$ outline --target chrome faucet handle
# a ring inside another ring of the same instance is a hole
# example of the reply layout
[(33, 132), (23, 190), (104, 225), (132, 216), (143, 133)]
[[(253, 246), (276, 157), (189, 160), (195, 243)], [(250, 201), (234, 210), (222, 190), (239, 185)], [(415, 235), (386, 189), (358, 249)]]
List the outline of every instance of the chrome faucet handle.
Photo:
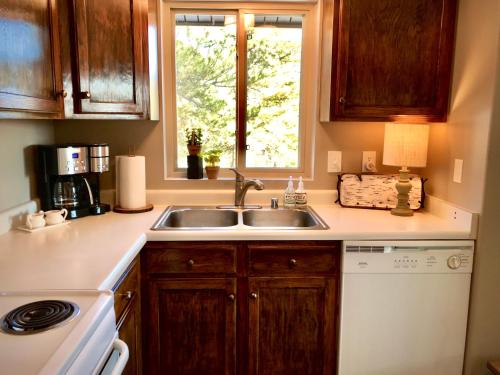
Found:
[(236, 180), (239, 181), (244, 181), (245, 177), (235, 168), (230, 168), (230, 170), (234, 172), (236, 176)]

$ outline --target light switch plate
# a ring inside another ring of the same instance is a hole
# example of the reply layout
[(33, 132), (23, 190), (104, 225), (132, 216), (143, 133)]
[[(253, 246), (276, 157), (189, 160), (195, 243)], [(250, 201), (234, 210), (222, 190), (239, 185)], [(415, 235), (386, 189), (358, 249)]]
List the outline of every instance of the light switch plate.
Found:
[(328, 164), (327, 171), (330, 173), (340, 173), (341, 171), (342, 157), (342, 152), (340, 151), (328, 151)]
[(376, 151), (363, 151), (362, 164), (362, 172), (366, 173), (367, 172), (377, 172), (376, 163)]
[(458, 183), (462, 183), (463, 165), (463, 160), (461, 159), (455, 159), (454, 161), (454, 165), (453, 182)]

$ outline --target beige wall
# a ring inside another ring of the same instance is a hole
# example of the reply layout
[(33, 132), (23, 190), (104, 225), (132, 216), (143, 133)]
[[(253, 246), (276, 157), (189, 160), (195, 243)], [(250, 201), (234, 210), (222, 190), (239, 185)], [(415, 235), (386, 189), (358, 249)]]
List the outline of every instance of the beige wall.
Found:
[[(459, 6), (454, 72), (450, 114), (448, 124), (432, 125), (429, 153), (429, 166), (426, 171), (432, 182), (430, 186), (432, 194), (481, 214), (474, 268), (464, 374), (469, 375), (491, 374), (486, 368), (486, 360), (500, 359), (500, 238), (499, 227), (500, 197), (500, 84), (500, 2), (496, 0), (461, 0)], [(452, 182), (454, 158), (464, 159), (463, 182), (459, 184)]]
[[(498, 61), (496, 46), (499, 34), (500, 12), (498, 0), (461, 0), (459, 6), (452, 93), (448, 123), (431, 127), (428, 167), (426, 173), (430, 180), (430, 193), (476, 212), (480, 212), (482, 207), (486, 165), (486, 155), (492, 112), (492, 107), (495, 85), (495, 77)], [(463, 180), (460, 184), (452, 182), (454, 159), (464, 159), (463, 172)]]
[(476, 375), (490, 374), (485, 369), (485, 361), (493, 359), (500, 359), (500, 218), (500, 125), (500, 68), (496, 80), (496, 98), (490, 136), (487, 159), (487, 174), (484, 195), (484, 204), (480, 220), (479, 234), (473, 279), (467, 351), (466, 356), (466, 369), (465, 374)]
[[(483, 197), (483, 205), (481, 214), (473, 279), (466, 358), (465, 374), (476, 375), (490, 374), (485, 368), (485, 361), (493, 359), (500, 359), (500, 214), (500, 81), (500, 3), (493, 0), (489, 2), (491, 7), (484, 10), (491, 11), (490, 15), (496, 15), (496, 25), (490, 25), (493, 41), (490, 46), (491, 50), (496, 51), (496, 56), (491, 56), (492, 60), (497, 62), (496, 79), (494, 73), (489, 77), (496, 90), (494, 95), (489, 143), (482, 146), (487, 150), (487, 160), (485, 186)], [(496, 3), (496, 8), (492, 3)]]
[(36, 197), (36, 190), (34, 149), (33, 145), (38, 144), (45, 144), (54, 142), (54, 132), (52, 121), (40, 120), (0, 120), (0, 174), (1, 178), (0, 189), (0, 212), (26, 202)]

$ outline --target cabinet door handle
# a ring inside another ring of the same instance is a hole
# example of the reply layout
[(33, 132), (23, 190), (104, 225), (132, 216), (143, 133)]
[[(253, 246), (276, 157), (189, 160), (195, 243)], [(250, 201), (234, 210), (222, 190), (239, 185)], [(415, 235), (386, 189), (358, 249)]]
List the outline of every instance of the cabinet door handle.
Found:
[(61, 90), (57, 92), (58, 97), (59, 96), (63, 96), (61, 97), (65, 98), (67, 97), (67, 91), (65, 90)]
[(250, 294), (250, 298), (255, 300), (256, 299), (258, 298), (258, 294), (254, 292)]
[(125, 299), (130, 300), (133, 298), (133, 294), (135, 294), (131, 291), (126, 291), (125, 293), (121, 293), (118, 295)]
[(289, 263), (290, 267), (293, 267), (297, 266), (297, 260), (293, 258), (289, 260)]
[(339, 98), (339, 103), (343, 104), (347, 103), (346, 102), (345, 96), (344, 98), (343, 96)]
[(91, 95), (89, 91), (84, 91), (80, 93), (81, 100), (82, 99), (90, 99), (91, 97)]
[(227, 296), (230, 301), (233, 302), (235, 301), (235, 294), (232, 293)]
[(194, 266), (195, 262), (193, 259), (189, 259), (187, 263), (189, 267), (190, 267)]

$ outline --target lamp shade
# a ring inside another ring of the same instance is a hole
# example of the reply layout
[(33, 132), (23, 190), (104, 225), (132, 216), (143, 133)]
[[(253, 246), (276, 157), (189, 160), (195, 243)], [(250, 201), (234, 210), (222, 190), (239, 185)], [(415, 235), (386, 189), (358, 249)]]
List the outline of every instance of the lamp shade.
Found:
[(413, 124), (387, 123), (385, 125), (383, 164), (385, 165), (407, 167), (426, 167), (429, 130), (429, 125)]

